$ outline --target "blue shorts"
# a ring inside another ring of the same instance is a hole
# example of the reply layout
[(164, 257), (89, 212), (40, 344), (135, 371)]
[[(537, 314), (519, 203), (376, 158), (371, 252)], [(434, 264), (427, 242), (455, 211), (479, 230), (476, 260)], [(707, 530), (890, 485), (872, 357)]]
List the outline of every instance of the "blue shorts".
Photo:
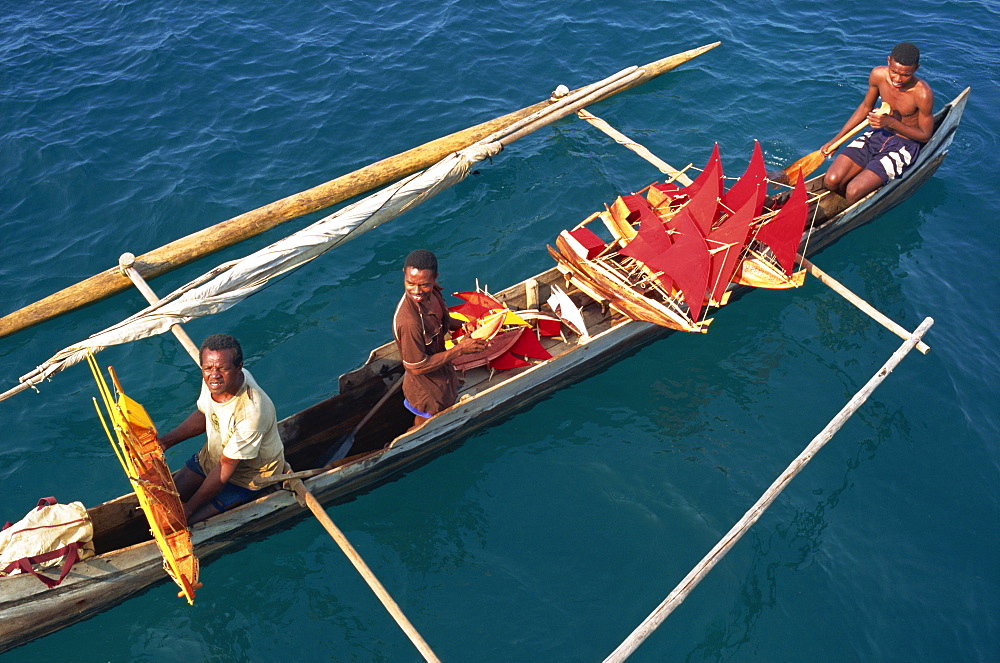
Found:
[[(209, 502), (221, 512), (226, 511), (246, 502), (251, 501), (261, 494), (260, 491), (256, 491), (227, 482), (222, 488)], [(186, 467), (205, 479), (206, 474), (202, 468), (198, 459), (198, 453), (195, 453), (186, 463)]]
[(903, 174), (915, 161), (921, 148), (921, 143), (901, 137), (884, 129), (868, 131), (851, 141), (842, 153), (864, 169), (869, 170), (879, 176), (883, 185)]
[(432, 417), (432, 414), (425, 413), (420, 411), (413, 406), (405, 397), (403, 403), (405, 408), (412, 413), (417, 416), (428, 419)]

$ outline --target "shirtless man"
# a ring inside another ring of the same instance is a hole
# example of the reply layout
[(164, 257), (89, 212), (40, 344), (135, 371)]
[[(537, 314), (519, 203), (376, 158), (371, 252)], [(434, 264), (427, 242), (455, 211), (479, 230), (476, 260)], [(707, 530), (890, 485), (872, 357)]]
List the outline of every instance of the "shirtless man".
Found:
[(395, 311), (393, 322), (393, 333), (400, 351), (404, 372), (403, 384), (404, 404), (414, 415), (414, 423), (411, 430), (422, 426), (431, 417), (456, 402), (459, 382), (457, 372), (451, 362), (460, 355), (479, 352), (487, 348), (487, 341), (464, 336), (450, 348), (445, 348), (445, 336), (450, 330), (461, 327), (461, 322), (450, 317), (438, 283), (438, 267), (436, 257), (429, 251), (420, 249), (408, 254), (404, 264), (404, 293)]
[[(902, 174), (915, 160), (922, 144), (929, 140), (933, 132), (933, 94), (929, 86), (914, 75), (919, 67), (919, 49), (912, 44), (904, 42), (896, 45), (889, 56), (887, 66), (876, 66), (869, 75), (867, 92), (864, 99), (835, 137), (820, 149), (825, 156), (831, 155), (831, 145), (867, 116), (871, 129), (850, 142), (836, 158), (823, 179), (826, 189), (840, 193), (852, 204)], [(872, 112), (879, 97), (890, 106), (891, 112), (884, 115)]]

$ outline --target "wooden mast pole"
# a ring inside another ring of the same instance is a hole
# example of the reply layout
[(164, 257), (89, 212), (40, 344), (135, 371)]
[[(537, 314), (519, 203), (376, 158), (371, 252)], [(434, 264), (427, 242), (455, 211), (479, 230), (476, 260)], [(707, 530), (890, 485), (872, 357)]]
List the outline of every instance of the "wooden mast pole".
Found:
[[(441, 663), (423, 638), (419, 634), (393, 599), (343, 533), (329, 517), (319, 502), (308, 490), (299, 478), (294, 478), (288, 481), (289, 486), (296, 495), (300, 503), (309, 509), (370, 587), (383, 605), (428, 663)], [(159, 302), (158, 298), (139, 273), (130, 265), (135, 258), (130, 252), (121, 256), (119, 260), (122, 270), (134, 284), (150, 305)], [(200, 368), (200, 353), (186, 332), (178, 325), (172, 325), (171, 330)]]
[[(264, 232), (280, 224), (330, 206), (389, 183), (428, 167), (452, 152), (459, 150), (548, 106), (552, 101), (547, 100), (492, 120), (437, 139), (372, 164), (309, 189), (240, 215), (172, 242), (138, 257), (134, 266), (137, 273), (148, 280)], [(116, 266), (0, 318), (0, 338), (127, 290), (132, 283)], [(625, 86), (609, 91), (592, 103), (647, 82), (716, 47), (720, 41), (658, 60), (641, 67), (642, 74)]]
[(933, 324), (933, 318), (927, 317), (880, 369), (791, 463), (747, 512), (671, 592), (663, 602), (605, 659), (604, 663), (622, 663), (662, 623), (761, 516), (764, 512), (790, 482), (860, 407), (880, 384), (915, 346)]

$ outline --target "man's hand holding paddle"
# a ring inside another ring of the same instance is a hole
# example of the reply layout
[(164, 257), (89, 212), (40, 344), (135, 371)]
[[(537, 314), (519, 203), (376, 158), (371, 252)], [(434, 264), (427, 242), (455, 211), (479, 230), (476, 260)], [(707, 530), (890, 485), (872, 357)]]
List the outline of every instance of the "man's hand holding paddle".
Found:
[(877, 129), (883, 128), (884, 121), (891, 115), (891, 109), (888, 103), (883, 102), (881, 106), (870, 111), (864, 120), (851, 130), (842, 136), (833, 139), (820, 148), (820, 152), (825, 158), (830, 158), (837, 149), (852, 136), (867, 126)]
[(881, 107), (870, 112), (864, 120), (840, 136), (823, 145), (820, 149), (810, 153), (795, 162), (783, 170), (785, 177), (781, 179), (790, 184), (794, 184), (800, 176), (804, 178), (816, 170), (822, 163), (825, 158), (829, 158), (840, 146), (858, 132), (870, 124), (873, 117), (880, 123), (883, 119), (879, 116), (892, 111), (884, 101)]

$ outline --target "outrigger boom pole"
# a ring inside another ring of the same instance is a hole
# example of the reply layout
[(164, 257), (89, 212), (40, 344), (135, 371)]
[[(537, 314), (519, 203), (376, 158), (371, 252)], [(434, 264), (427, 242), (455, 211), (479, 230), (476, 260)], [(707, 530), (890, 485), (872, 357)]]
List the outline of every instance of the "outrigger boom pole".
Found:
[(685, 599), (689, 594), (763, 514), (790, 482), (863, 404), (874, 391), (917, 344), (933, 324), (934, 320), (928, 316), (884, 364), (777, 478), (758, 500), (729, 531), (682, 580), (645, 620), (605, 659), (603, 663), (623, 663), (635, 650)]
[[(555, 100), (548, 99), (528, 107), (434, 140), (404, 152), (391, 156), (302, 192), (294, 194), (199, 231), (139, 256), (135, 262), (135, 271), (148, 280), (257, 235), (285, 222), (333, 205), (395, 181), (433, 165), (449, 154), (464, 148), (551, 105)], [(4, 337), (124, 291), (132, 285), (117, 268), (111, 268), (0, 318), (0, 337)], [(640, 66), (641, 74), (622, 87), (611, 90), (589, 102), (594, 103), (647, 82), (718, 46), (722, 42), (715, 42)]]

